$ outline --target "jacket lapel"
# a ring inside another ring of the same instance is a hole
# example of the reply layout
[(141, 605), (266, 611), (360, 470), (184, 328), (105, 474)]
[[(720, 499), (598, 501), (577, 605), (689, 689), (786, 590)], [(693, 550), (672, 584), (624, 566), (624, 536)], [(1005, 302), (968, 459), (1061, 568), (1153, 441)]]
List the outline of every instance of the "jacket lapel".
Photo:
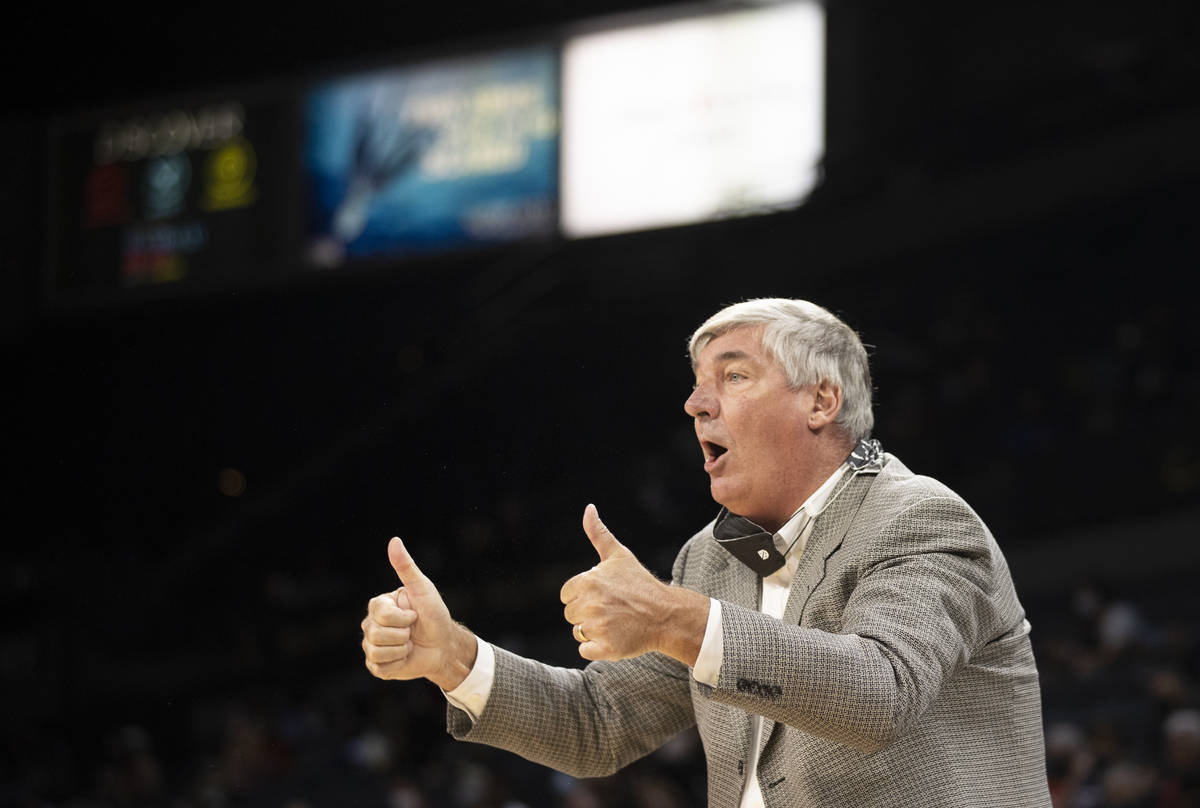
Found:
[(793, 579), (783, 617), (784, 623), (799, 624), (810, 595), (824, 578), (828, 559), (840, 546), (874, 478), (875, 471), (865, 471), (854, 474), (846, 483), (846, 488), (838, 493), (817, 518)]
[[(845, 483), (846, 489), (839, 491), (818, 516), (793, 578), (783, 618), (784, 623), (798, 625), (811, 594), (825, 576), (828, 559), (840, 546), (872, 483), (879, 467), (873, 467), (857, 472), (847, 472), (854, 476)], [(761, 759), (776, 727), (776, 723), (764, 717), (759, 752)]]
[[(734, 562), (733, 557), (713, 539), (705, 544), (705, 551), (701, 561), (702, 567), (697, 583), (699, 591), (713, 598), (757, 610), (760, 598), (761, 578), (741, 562)], [(729, 710), (727, 720), (708, 726), (708, 731), (718, 733), (723, 736), (723, 741), (737, 749), (738, 759), (744, 762), (749, 759), (751, 717), (746, 712)]]
[(713, 540), (707, 544), (700, 579), (701, 591), (713, 598), (734, 603), (752, 609), (758, 609), (760, 593), (760, 579), (753, 571), (741, 563), (731, 563), (732, 557)]

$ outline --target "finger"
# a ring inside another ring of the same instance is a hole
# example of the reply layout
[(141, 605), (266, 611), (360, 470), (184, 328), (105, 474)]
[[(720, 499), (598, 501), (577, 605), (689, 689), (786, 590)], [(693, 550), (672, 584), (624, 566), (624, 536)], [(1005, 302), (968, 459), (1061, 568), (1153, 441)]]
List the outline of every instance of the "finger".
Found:
[(583, 529), (597, 552), (602, 562), (616, 554), (629, 552), (616, 538), (600, 519), (597, 509), (592, 503), (586, 506), (583, 518)]
[(606, 652), (600, 644), (594, 640), (590, 640), (582, 643), (578, 646), (579, 653), (581, 657), (590, 661), (602, 660), (607, 658)]
[(407, 628), (397, 628), (378, 625), (370, 625), (364, 632), (364, 641), (376, 646), (402, 646), (407, 644), (411, 637), (411, 630)]
[(395, 592), (388, 592), (390, 593), (381, 594), (374, 597), (368, 602), (368, 618), (379, 612), (382, 608), (393, 607), (396, 605), (396, 601)]
[(371, 616), (374, 622), (378, 625), (395, 628), (402, 628), (410, 626), (416, 622), (418, 615), (414, 610), (399, 608), (389, 601), (380, 605)]
[(402, 540), (394, 536), (390, 541), (388, 547), (388, 554), (390, 563), (397, 574), (402, 584), (413, 589), (413, 593), (418, 596), (422, 595), (432, 584), (419, 568), (408, 552)]
[(574, 600), (579, 596), (583, 582), (583, 578), (586, 573), (580, 573), (567, 580), (560, 589), (560, 601), (565, 604)]
[(407, 591), (405, 587), (400, 587), (394, 593), (393, 598), (395, 605), (403, 609), (413, 609)]
[(377, 678), (388, 680), (407, 680), (417, 678), (416, 674), (411, 673), (407, 667), (407, 660), (402, 660), (397, 662), (379, 663), (366, 660), (365, 665), (370, 672)]
[(567, 604), (564, 610), (564, 617), (567, 622), (574, 625), (582, 622), (583, 616), (583, 607), (578, 599), (576, 599)]
[(365, 658), (370, 662), (381, 665), (403, 661), (410, 655), (412, 648), (411, 644), (399, 646), (388, 646), (382, 647), (366, 643), (364, 647)]

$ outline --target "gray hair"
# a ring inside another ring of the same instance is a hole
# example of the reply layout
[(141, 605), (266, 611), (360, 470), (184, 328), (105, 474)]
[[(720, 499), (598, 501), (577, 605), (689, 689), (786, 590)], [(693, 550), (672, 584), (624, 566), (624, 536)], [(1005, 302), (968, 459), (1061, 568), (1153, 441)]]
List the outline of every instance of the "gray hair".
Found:
[(799, 389), (825, 380), (840, 387), (843, 393), (842, 407), (834, 422), (855, 441), (869, 436), (874, 423), (872, 408), (872, 389), (867, 353), (857, 333), (826, 309), (807, 301), (777, 298), (751, 299), (726, 307), (712, 316), (693, 333), (689, 341), (689, 353), (694, 368), (701, 350), (712, 340), (735, 329), (747, 327), (763, 327), (762, 347), (782, 366), (791, 389)]

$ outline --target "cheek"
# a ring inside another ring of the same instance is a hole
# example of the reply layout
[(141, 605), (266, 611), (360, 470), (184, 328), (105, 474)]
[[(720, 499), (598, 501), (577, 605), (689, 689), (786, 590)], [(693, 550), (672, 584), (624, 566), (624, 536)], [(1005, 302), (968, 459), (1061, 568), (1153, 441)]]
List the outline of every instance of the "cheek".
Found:
[(764, 414), (753, 422), (747, 424), (746, 443), (749, 452), (754, 458), (753, 466), (764, 471), (791, 464), (798, 436), (797, 432), (801, 427), (794, 412), (772, 412)]
[(792, 437), (792, 431), (794, 427), (794, 419), (782, 417), (783, 413), (773, 412), (756, 413), (753, 417), (745, 419), (742, 430), (745, 441), (761, 451), (770, 453), (772, 449), (777, 449)]

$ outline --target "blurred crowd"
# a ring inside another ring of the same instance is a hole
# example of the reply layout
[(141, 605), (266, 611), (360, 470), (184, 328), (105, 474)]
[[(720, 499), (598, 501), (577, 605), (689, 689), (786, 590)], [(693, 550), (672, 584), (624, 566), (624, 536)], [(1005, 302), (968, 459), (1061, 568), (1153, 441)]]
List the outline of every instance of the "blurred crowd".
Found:
[[(233, 808), (317, 808), (351, 806), (391, 808), (598, 808), (605, 806), (680, 808), (705, 804), (705, 777), (702, 751), (694, 730), (682, 733), (658, 751), (612, 777), (580, 781), (495, 750), (450, 740), (443, 730), (445, 700), (432, 684), (379, 682), (357, 667), (284, 677), (279, 681), (197, 696), (168, 723), (113, 723), (94, 734), (90, 748), (71, 744), (70, 731), (44, 729), (25, 739), (5, 766), (0, 805), (18, 808)], [(1043, 686), (1047, 767), (1055, 808), (1185, 808), (1200, 804), (1200, 607), (1187, 591), (1167, 588), (1111, 593), (1099, 586), (1081, 585), (1027, 599)], [(561, 656), (566, 645), (562, 631), (549, 631), (517, 644), (523, 652), (545, 657)]]
[(1142, 592), (1137, 598), (1103, 592), (1101, 588), (1087, 585), (1075, 588), (1066, 607), (1049, 611), (1036, 628), (1036, 648), (1043, 689), (1048, 774), (1056, 808), (1184, 808), (1200, 805), (1200, 641), (1196, 629), (1200, 615), (1193, 595), (1186, 589)]

